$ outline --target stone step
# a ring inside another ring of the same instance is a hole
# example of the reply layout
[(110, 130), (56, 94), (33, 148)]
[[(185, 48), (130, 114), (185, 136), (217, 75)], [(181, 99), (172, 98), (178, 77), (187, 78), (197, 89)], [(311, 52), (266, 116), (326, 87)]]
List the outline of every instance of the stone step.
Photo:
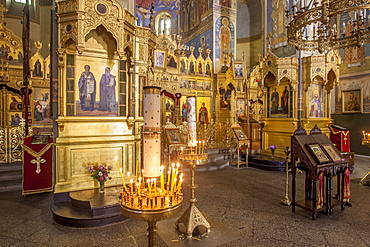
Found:
[(17, 163), (5, 164), (0, 164), (0, 192), (21, 191), (22, 189), (22, 163), (20, 162), (15, 162)]
[(94, 227), (103, 226), (128, 219), (120, 213), (119, 197), (122, 186), (114, 186), (112, 187), (105, 187), (105, 194), (99, 194), (98, 189), (93, 189), (81, 191), (58, 193), (54, 194), (51, 210), (53, 214), (54, 221), (62, 225), (74, 227)]
[(17, 191), (21, 191), (22, 189), (22, 180), (17, 179), (17, 180), (0, 181), (0, 193), (3, 192)]
[(15, 162), (17, 163), (4, 164), (0, 164), (0, 172), (7, 171), (18, 171), (22, 172), (22, 163), (20, 162)]

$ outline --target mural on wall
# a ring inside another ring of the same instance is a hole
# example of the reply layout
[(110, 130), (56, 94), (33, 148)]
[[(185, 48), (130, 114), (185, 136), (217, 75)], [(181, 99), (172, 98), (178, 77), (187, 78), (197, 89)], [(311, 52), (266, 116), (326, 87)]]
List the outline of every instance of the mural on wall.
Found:
[[(172, 19), (172, 23), (177, 23), (177, 19), (178, 5), (176, 0), (155, 0), (153, 4), (154, 8), (153, 12), (154, 16), (153, 17), (155, 18), (157, 14), (164, 11), (165, 10), (170, 12), (171, 14)], [(142, 24), (140, 25), (148, 27), (149, 26), (150, 18), (150, 11), (153, 0), (136, 0), (136, 14), (137, 16), (141, 16), (144, 18), (140, 18)], [(172, 27), (177, 30), (177, 28), (176, 24)], [(174, 32), (176, 33), (175, 29)]]
[(232, 0), (220, 0), (219, 3), (221, 6), (231, 8), (232, 6)]
[(288, 2), (284, 0), (268, 0), (267, 5), (267, 17), (268, 15), (267, 23), (267, 27), (268, 33), (272, 33), (272, 38), (271, 43), (274, 48), (276, 48), (280, 46), (286, 45), (287, 38), (286, 33), (286, 23), (285, 11), (289, 2)]
[(212, 29), (210, 29), (205, 32), (198, 35), (197, 36), (197, 37), (193, 39), (186, 44), (188, 46), (194, 46), (194, 56), (197, 57), (199, 56), (199, 48), (202, 48), (202, 52), (201, 54), (203, 59), (206, 59), (207, 57), (207, 49), (210, 49), (210, 58), (212, 58), (213, 51), (212, 50), (213, 38), (212, 33)]
[(104, 59), (92, 59), (88, 57), (79, 57), (76, 61), (76, 66), (75, 68), (77, 77), (75, 81), (75, 88), (76, 88), (75, 92), (76, 116), (117, 116), (117, 73), (118, 75), (116, 61)]
[(215, 36), (216, 45), (215, 48), (215, 61), (216, 59), (215, 67), (217, 72), (223, 65), (224, 65), (226, 60), (226, 64), (230, 64), (230, 56), (229, 58), (230, 53), (235, 54), (235, 34), (234, 25), (227, 16), (222, 16), (216, 20), (215, 29), (216, 29)]
[[(360, 66), (362, 61), (364, 61), (365, 57), (365, 50), (364, 46), (360, 47), (354, 46), (355, 47), (344, 48), (343, 60), (345, 64), (350, 67), (355, 66)], [(345, 13), (341, 16), (340, 23), (342, 23), (340, 32), (341, 34), (345, 34), (345, 36), (351, 36), (352, 34), (353, 27), (352, 22), (352, 18), (347, 14), (349, 13)]]
[(34, 94), (33, 92), (34, 102), (34, 122), (35, 124), (48, 123), (52, 122), (52, 119), (50, 117), (50, 90), (47, 88), (34, 88)]

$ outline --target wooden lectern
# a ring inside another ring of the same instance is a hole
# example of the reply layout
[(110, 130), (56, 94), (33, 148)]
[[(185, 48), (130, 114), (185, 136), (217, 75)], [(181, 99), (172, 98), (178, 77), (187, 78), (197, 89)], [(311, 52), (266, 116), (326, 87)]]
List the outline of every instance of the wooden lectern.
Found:
[[(337, 175), (337, 193), (335, 196), (341, 204), (341, 209), (344, 210), (344, 203), (349, 200), (349, 175), (348, 162), (340, 154), (326, 135), (322, 133), (316, 125), (311, 131), (308, 136), (305, 130), (300, 125), (291, 138), (291, 149), (292, 197), (292, 211), (295, 212), (295, 206), (299, 207), (311, 212), (313, 221), (316, 217), (317, 211), (322, 207), (326, 206), (326, 214), (330, 215), (332, 211), (332, 178)], [(305, 196), (303, 200), (299, 201), (296, 200), (296, 186), (297, 160), (300, 159), (300, 169), (305, 170)]]

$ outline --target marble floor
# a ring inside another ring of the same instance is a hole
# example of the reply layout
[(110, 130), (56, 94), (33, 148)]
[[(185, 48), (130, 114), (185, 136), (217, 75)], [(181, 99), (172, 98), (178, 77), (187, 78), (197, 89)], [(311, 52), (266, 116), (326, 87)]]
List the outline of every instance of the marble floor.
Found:
[[(195, 182), (200, 186), (196, 189), (197, 206), (204, 214), (210, 217), (214, 230), (204, 236), (183, 240), (182, 235), (171, 235), (169, 240), (168, 232), (173, 231), (172, 223), (176, 218), (158, 223), (158, 231), (157, 246), (334, 246), (370, 246), (370, 186), (359, 185), (360, 180), (369, 170), (370, 162), (369, 157), (355, 155), (355, 168), (351, 177), (351, 201), (352, 207), (347, 207), (342, 212), (339, 207), (334, 207), (332, 215), (318, 214), (316, 220), (312, 220), (309, 212), (299, 208), (293, 213), (290, 206), (282, 205), (280, 201), (284, 198), (285, 173), (277, 171), (266, 171), (243, 166), (239, 170), (233, 166), (210, 172), (196, 172)], [(0, 192), (0, 246), (111, 246), (147, 246), (147, 223), (130, 219), (107, 226), (94, 228), (73, 228), (60, 225), (53, 221), (50, 209), (53, 193), (37, 194), (23, 197), (20, 192)], [(297, 197), (303, 197), (304, 175), (300, 173), (297, 177)], [(189, 194), (188, 188), (184, 186), (184, 203), (183, 210), (187, 209)], [(184, 173), (185, 182), (189, 175)], [(212, 234), (217, 234), (221, 235), (215, 238)]]

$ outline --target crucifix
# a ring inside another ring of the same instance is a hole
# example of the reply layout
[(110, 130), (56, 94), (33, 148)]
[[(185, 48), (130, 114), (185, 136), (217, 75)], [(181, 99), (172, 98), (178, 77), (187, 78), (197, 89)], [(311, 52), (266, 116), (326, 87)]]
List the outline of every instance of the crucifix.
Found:
[(40, 167), (41, 163), (45, 163), (46, 161), (47, 160), (43, 159), (39, 156), (40, 157), (36, 157), (36, 159), (34, 159), (30, 162), (33, 164), (37, 164), (36, 172), (38, 175), (41, 171), (41, 168)]

